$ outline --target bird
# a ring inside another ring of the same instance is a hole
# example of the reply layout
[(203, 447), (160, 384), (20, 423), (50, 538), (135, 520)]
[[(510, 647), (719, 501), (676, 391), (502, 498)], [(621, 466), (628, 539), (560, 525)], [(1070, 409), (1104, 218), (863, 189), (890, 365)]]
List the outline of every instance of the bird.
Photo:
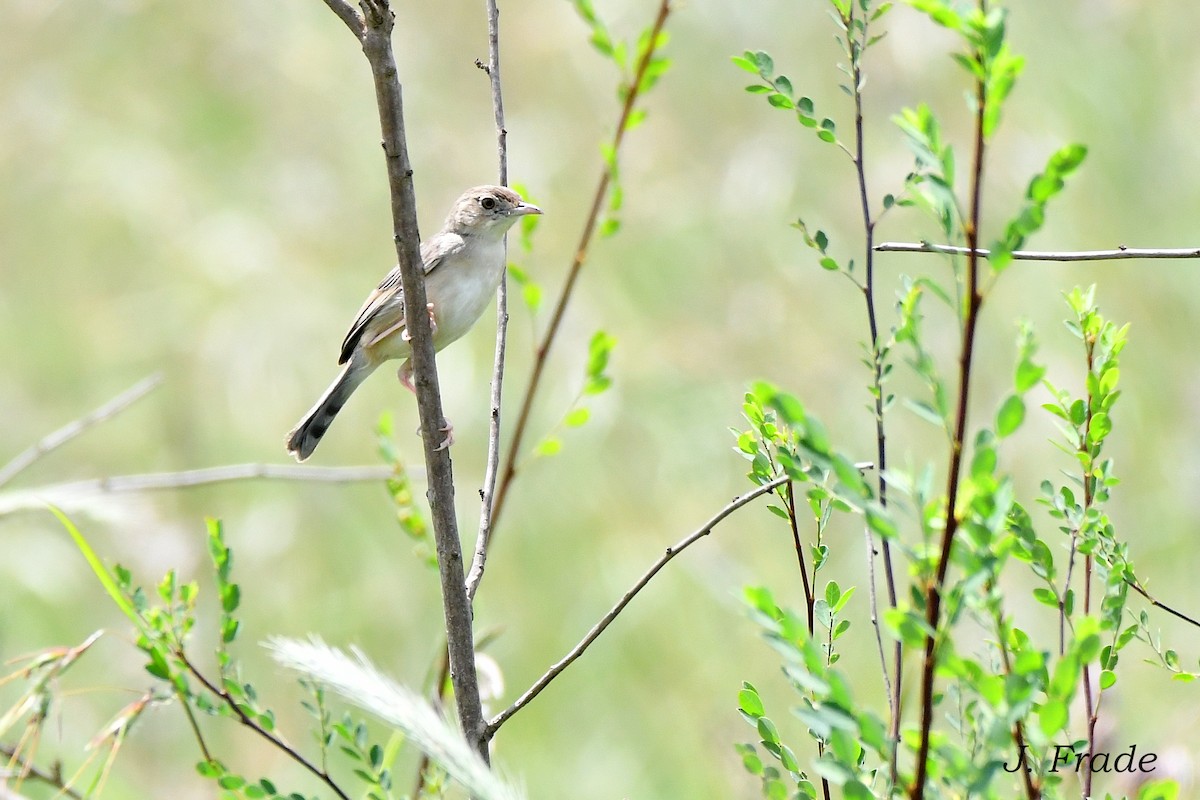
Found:
[[(440, 231), (420, 246), (434, 347), (438, 352), (461, 337), (476, 323), (494, 295), (505, 270), (504, 234), (523, 216), (543, 214), (542, 208), (525, 201), (518, 193), (504, 186), (484, 185), (469, 189), (455, 201)], [(366, 298), (343, 340), (338, 363), (344, 366), (338, 376), (286, 437), (287, 451), (302, 463), (311, 455), (337, 415), (357, 387), (386, 360), (404, 359), (397, 373), (400, 383), (415, 394), (412, 378), (411, 349), (406, 323), (399, 265), (395, 266)], [(443, 447), (451, 442), (449, 434)]]

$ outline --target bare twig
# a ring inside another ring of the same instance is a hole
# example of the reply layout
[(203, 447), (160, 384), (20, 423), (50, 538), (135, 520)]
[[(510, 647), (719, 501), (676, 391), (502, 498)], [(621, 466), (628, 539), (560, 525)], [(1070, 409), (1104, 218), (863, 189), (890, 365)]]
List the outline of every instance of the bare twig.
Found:
[(218, 483), (253, 479), (337, 483), (364, 482), (384, 480), (394, 474), (393, 467), (378, 465), (335, 467), (309, 467), (287, 464), (245, 463), (171, 472), (138, 474), (107, 477), (48, 485), (40, 488), (46, 491), (76, 491), (86, 493), (118, 493), (187, 488)]
[[(495, 529), (517, 470), (517, 460), (550, 349), (556, 337), (579, 274), (587, 258), (589, 247), (613, 176), (611, 167), (606, 163), (599, 179), (588, 215), (565, 282), (557, 300), (547, 328), (536, 351), (534, 363), (518, 414), (511, 443), (505, 458), (493, 504), (490, 536)], [(613, 157), (619, 152), (633, 109), (642, 89), (643, 79), (655, 53), (655, 45), (671, 11), (671, 0), (661, 0), (657, 15), (649, 33), (648, 44), (636, 67), (633, 78), (627, 88), (624, 102), (611, 145)]]
[[(81, 800), (83, 796), (77, 791), (67, 787), (61, 772), (61, 765), (56, 763), (48, 770), (44, 770), (31, 763), (25, 761), (15, 748), (0, 744), (0, 753), (6, 760), (15, 765), (16, 773), (59, 789), (58, 795)], [(0, 790), (3, 790), (3, 780), (7, 775), (0, 774)], [(10, 797), (17, 798), (21, 797), (14, 793)], [(4, 797), (0, 795), (0, 800)]]
[(356, 37), (361, 40), (363, 36), (365, 27), (362, 13), (346, 0), (324, 0), (325, 4), (342, 20)]
[(795, 501), (795, 487), (793, 481), (788, 480), (783, 487), (783, 498), (786, 503), (785, 510), (787, 515), (802, 581), (802, 585), (805, 599), (807, 628), (811, 638), (815, 633), (815, 606), (816, 598), (809, 578), (798, 526), (798, 518)]
[(1164, 611), (1196, 627), (1200, 628), (1200, 621), (1176, 609), (1161, 602), (1146, 591), (1138, 581), (1134, 581), (1126, 580), (1127, 585), (1148, 601), (1151, 605)]
[(72, 440), (92, 427), (115, 416), (161, 384), (162, 380), (162, 373), (156, 373), (138, 382), (127, 390), (85, 416), (71, 422), (43, 438), (14, 458), (0, 470), (0, 486), (3, 486), (43, 456)]
[[(492, 510), (500, 457), (501, 408), (506, 355), (508, 315), (507, 304), (507, 235), (504, 241), (506, 267), (497, 289), (497, 324), (493, 376), (491, 384), (488, 449), (484, 480), (480, 493), (481, 506), (479, 527), (471, 565), (466, 578), (467, 603), (472, 605), (485, 569), (492, 522)], [(508, 185), (507, 132), (505, 128), (499, 52), (499, 12), (497, 0), (487, 0), (489, 56), (487, 65), (477, 59), (475, 65), (488, 74), (497, 135), (498, 181), (500, 185)], [(446, 689), (449, 660), (448, 652), (443, 648), (440, 677), (433, 691), (433, 703), (440, 708)], [(430, 761), (428, 754), (422, 753), (417, 770), (416, 784), (412, 795), (414, 799), (421, 798)]]
[[(1200, 258), (1200, 248), (1129, 248), (1122, 246), (1116, 249), (1085, 251), (1038, 251), (1018, 250), (1011, 253), (1012, 258), (1016, 260), (1049, 261), (1063, 262), (1136, 259), (1183, 259)], [(913, 243), (897, 242), (885, 242), (875, 246), (875, 252), (935, 253), (954, 255), (968, 255), (972, 249), (965, 247), (937, 244), (926, 242)], [(979, 248), (974, 251), (979, 257), (990, 258), (990, 250)]]
[[(490, 420), (487, 461), (483, 486), (480, 491), (481, 501), (480, 521), (472, 564), (467, 576), (467, 591), (469, 603), (473, 601), (484, 572), (493, 517), (492, 511), (499, 468), (502, 390), (505, 367), (508, 315), (507, 306), (507, 269), (497, 289), (497, 326), (494, 363), (490, 400)], [(489, 59), (487, 65), (477, 62), (489, 77), (497, 138), (498, 175), (501, 186), (508, 184), (507, 133), (505, 124), (500, 67), (499, 40), (499, 12), (497, 0), (486, 0), (488, 20)], [(505, 244), (505, 258), (507, 264), (507, 238)]]
[(201, 731), (194, 713), (187, 699), (180, 690), (176, 690), (176, 696), (182, 709), (184, 712), (202, 755), (206, 763), (213, 763), (214, 759), (209, 749)]
[(388, 0), (360, 0), (362, 28), (358, 27), (345, 0), (324, 0), (358, 37), (371, 69), (376, 96), (391, 199), (391, 213), (413, 365), (413, 380), (422, 430), (432, 522), (435, 536), (452, 678), (460, 723), (467, 739), (486, 762), (489, 758), (475, 667), (471, 609), (465, 589), (462, 551), (455, 512), (452, 464), (448, 448), (442, 446), (440, 433), (447, 429), (439, 389), (420, 251), (413, 172), (408, 154), (403, 113), (403, 99), (391, 39), (395, 19)]
[[(884, 365), (876, 310), (874, 241), (877, 219), (873, 216), (867, 184), (863, 127), (863, 92), (862, 55), (870, 40), (868, 33), (871, 18), (867, 16), (855, 25), (856, 4), (851, 3), (844, 24), (847, 51), (850, 61), (855, 117), (855, 139), (852, 157), (858, 182), (860, 209), (864, 235), (865, 282), (862, 286), (870, 339), (871, 371), (871, 389), (876, 437), (877, 493), (880, 505), (885, 508), (888, 504), (887, 459), (887, 442), (885, 422)], [(881, 660), (881, 669), (889, 710), (889, 785), (897, 782), (901, 717), (901, 696), (903, 684), (903, 645), (899, 640), (893, 643), (891, 673), (885, 655), (875, 576), (875, 540), (869, 525), (864, 525), (868, 578), (870, 615)], [(889, 606), (897, 607), (897, 593), (890, 542), (881, 538), (883, 569)]]
[(44, 510), (47, 501), (57, 505), (85, 508), (100, 496), (189, 488), (219, 483), (246, 480), (276, 480), (338, 483), (384, 481), (393, 475), (393, 469), (385, 466), (364, 466), (316, 468), (293, 465), (278, 465), (247, 463), (181, 471), (115, 476), (42, 485), (25, 489), (0, 492), (0, 517), (28, 510)]
[(669, 561), (700, 539), (712, 532), (716, 525), (734, 512), (760, 496), (773, 492), (789, 480), (784, 476), (759, 486), (736, 498), (696, 530), (673, 546), (667, 548), (663, 554), (595, 625), (580, 642), (559, 661), (554, 664), (524, 693), (511, 705), (488, 723), (487, 732), (490, 738), (510, 718), (528, 704), (560, 674), (586, 651), (632, 600)]

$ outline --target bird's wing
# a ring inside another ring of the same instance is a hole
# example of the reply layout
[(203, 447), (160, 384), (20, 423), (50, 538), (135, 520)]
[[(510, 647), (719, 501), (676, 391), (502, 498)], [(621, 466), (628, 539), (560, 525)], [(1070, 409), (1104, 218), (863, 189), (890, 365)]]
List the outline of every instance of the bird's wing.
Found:
[[(338, 364), (347, 363), (369, 328), (376, 332), (396, 332), (404, 327), (404, 302), (398, 265), (391, 270), (365, 300), (343, 341)], [(465, 245), (462, 238), (454, 234), (441, 233), (422, 243), (421, 254), (426, 276)]]

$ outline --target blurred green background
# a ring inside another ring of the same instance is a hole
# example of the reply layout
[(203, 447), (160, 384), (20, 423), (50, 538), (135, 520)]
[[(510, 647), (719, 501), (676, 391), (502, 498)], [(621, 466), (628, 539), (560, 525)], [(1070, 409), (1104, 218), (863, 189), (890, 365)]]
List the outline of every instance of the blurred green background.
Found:
[[(149, 683), (121, 618), (47, 512), (10, 510), (16, 491), (72, 479), (248, 462), (283, 463), (283, 436), (334, 375), (337, 347), (355, 308), (394, 261), (374, 98), (360, 49), (322, 2), (2, 1), (0, 12), (0, 462), (155, 370), (167, 377), (152, 397), (42, 460), (0, 495), (0, 659), (112, 630), (72, 672), (41, 752), (77, 765), (84, 741)], [(760, 48), (848, 134), (849, 103), (837, 88), (839, 53), (823, 3), (689, 1), (669, 19), (671, 71), (645, 101), (650, 119), (627, 138), (621, 233), (595, 245), (551, 362), (529, 445), (556, 422), (581, 386), (588, 338), (600, 328), (617, 337), (611, 389), (557, 457), (525, 462), (478, 600), (478, 627), (503, 631), (490, 650), (506, 681), (494, 711), (564, 654), (656, 556), (749, 486), (731, 438), (747, 383), (765, 377), (798, 393), (848, 451), (872, 458), (861, 299), (846, 280), (822, 271), (789, 224), (799, 216), (830, 233), (838, 257), (858, 256), (857, 198), (847, 158), (741, 88), (749, 81), (728, 56)], [(743, 584), (766, 583), (788, 604), (802, 602), (787, 531), (760, 505), (742, 512), (664, 571), (585, 657), (501, 731), (495, 757), (537, 797), (714, 798), (757, 796), (731, 745), (754, 737), (733, 709), (740, 680), (752, 680), (793, 741), (803, 730), (784, 710), (795, 701), (737, 597)], [(1185, 1), (1010, 2), (1012, 46), (1029, 57), (989, 161), (985, 219), (998, 226), (1050, 152), (1069, 140), (1087, 143), (1091, 154), (1030, 246), (1058, 249), (1197, 245), (1200, 97), (1199, 7)], [(357, 644), (400, 680), (419, 686), (436, 652), (441, 615), (435, 576), (414, 557), (382, 486), (258, 481), (151, 494), (82, 498), (75, 518), (100, 552), (151, 585), (171, 566), (208, 587), (203, 516), (223, 518), (244, 594), (243, 660), (294, 740), (307, 744), (298, 691), (253, 642), (316, 633), (335, 645)], [(1132, 326), (1111, 450), (1123, 481), (1110, 510), (1152, 592), (1194, 614), (1200, 607), (1195, 571), (1200, 426), (1196, 424), (1200, 287), (1195, 261), (1014, 265), (994, 289), (982, 319), (975, 420), (990, 414), (1009, 379), (1018, 317), (1036, 325), (1052, 381), (1078, 388), (1083, 359), (1063, 325), (1062, 291), (1096, 281), (1103, 312)], [(554, 296), (570, 261), (618, 110), (615, 70), (594, 51), (568, 1), (500, 3), (511, 174), (547, 212), (524, 268)], [(399, 4), (396, 38), (422, 222), (428, 236), (463, 188), (496, 178), (489, 86), (473, 60), (487, 57), (483, 1)], [(910, 9), (896, 8), (868, 59), (867, 149), (874, 194), (897, 190), (912, 161), (889, 118), (901, 107), (927, 100), (962, 147), (966, 139), (963, 75), (946, 54), (953, 41)], [(1137, 745), (1189, 767), (1200, 732), (1194, 692), (1131, 658), (1103, 713), (1112, 750)], [(473, 541), (484, 458), (493, 323), (491, 317), (438, 359), (448, 417), (455, 421), (460, 526)], [(181, 713), (168, 707), (141, 721), (116, 763), (106, 797), (213, 797), (191, 766), (199, 758)], [(414, 401), (384, 370), (360, 390), (312, 461), (317, 465), (377, 463), (372, 427), (383, 409), (394, 412), (401, 450), (420, 464)], [(886, 712), (868, 625), (861, 529), (850, 519), (830, 531), (835, 557), (824, 577), (859, 587), (844, 661), (865, 701)], [(209, 720), (204, 725), (231, 766), (311, 794), (320, 790), (246, 732)], [(1049, 444), (1051, 422), (1034, 414), (1003, 455), (1027, 492), (1071, 463)], [(939, 434), (900, 408), (892, 415), (892, 461), (915, 468), (943, 450)], [(515, 407), (545, 315), (531, 319), (514, 296), (506, 402)], [(650, 24), (656, 1), (597, 1), (598, 12), (626, 39)], [(934, 258), (890, 254), (878, 259), (885, 311), (900, 273), (948, 273)], [(882, 223), (879, 238), (912, 241), (933, 233), (926, 221), (899, 210)], [(1054, 630), (1022, 586), (1010, 599), (1020, 625)], [(1194, 631), (1155, 617), (1188, 664), (1197, 656)], [(929, 327), (952, 354), (953, 323), (931, 304)], [(894, 390), (915, 387), (899, 367)]]

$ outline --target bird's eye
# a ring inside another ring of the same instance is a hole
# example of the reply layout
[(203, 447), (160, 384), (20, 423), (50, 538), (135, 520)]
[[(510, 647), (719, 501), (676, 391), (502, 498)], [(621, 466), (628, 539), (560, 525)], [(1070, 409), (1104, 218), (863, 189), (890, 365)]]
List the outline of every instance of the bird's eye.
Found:
[(485, 210), (492, 210), (496, 208), (497, 202), (493, 197), (488, 196), (481, 199), (480, 203)]

